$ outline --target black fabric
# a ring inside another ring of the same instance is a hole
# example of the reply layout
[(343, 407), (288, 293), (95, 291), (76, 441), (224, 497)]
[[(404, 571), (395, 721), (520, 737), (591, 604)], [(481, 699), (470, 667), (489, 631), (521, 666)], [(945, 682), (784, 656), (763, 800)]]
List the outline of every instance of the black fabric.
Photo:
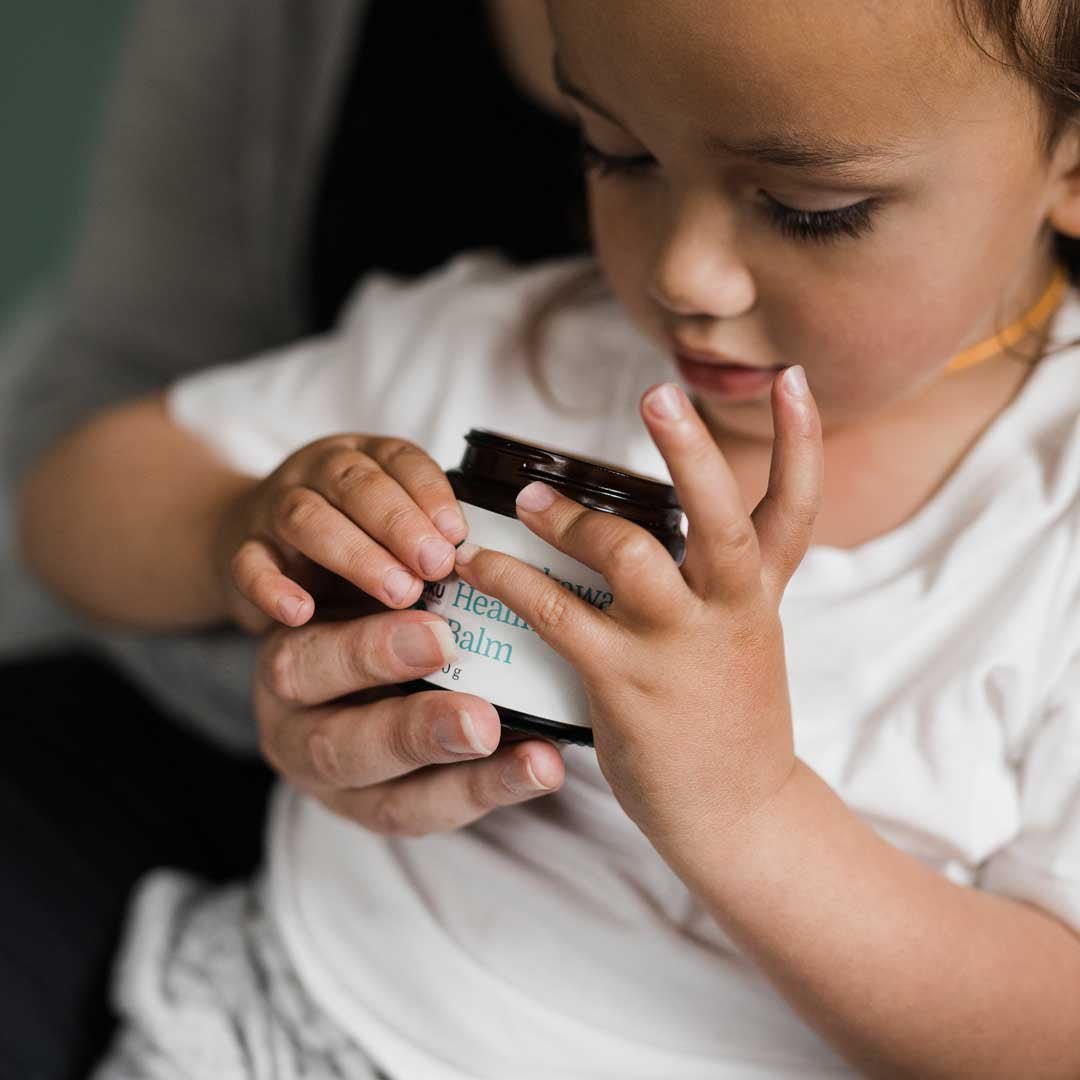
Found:
[(260, 861), (266, 800), (272, 778), (269, 768), (257, 760), (235, 758), (172, 722), (130, 683), (104, 663), (88, 655), (68, 654), (0, 666), (4, 705), (3, 748), (0, 758), (0, 846), (3, 870), (0, 900), (0, 1076), (5, 1080), (53, 1080), (82, 1077), (105, 1049), (113, 1022), (106, 1003), (106, 985), (131, 888), (144, 871), (159, 865), (180, 867), (216, 882), (249, 875)]
[(374, 0), (365, 21), (359, 52), (342, 100), (341, 119), (325, 161), (311, 250), (313, 317), (319, 330), (330, 327), (348, 291), (366, 271), (375, 268), (412, 276), (433, 268), (461, 251), (488, 246), (521, 263), (584, 251), (588, 245), (587, 215), (577, 133), (572, 125), (531, 103), (510, 81), (498, 56), (483, 0), (432, 3), (428, 0)]

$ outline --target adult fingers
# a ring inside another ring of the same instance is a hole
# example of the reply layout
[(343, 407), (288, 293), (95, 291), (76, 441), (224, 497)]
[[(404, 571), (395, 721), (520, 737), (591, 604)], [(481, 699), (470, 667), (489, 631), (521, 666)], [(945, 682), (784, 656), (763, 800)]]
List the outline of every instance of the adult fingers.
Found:
[(519, 803), (559, 790), (565, 778), (565, 767), (558, 747), (544, 740), (531, 739), (502, 746), (489, 758), (422, 769), (395, 780), (362, 789), (342, 790), (323, 795), (323, 802), (334, 811), (384, 835), (416, 837), (466, 826), (494, 809)]
[(359, 690), (411, 681), (436, 670), (456, 657), (458, 651), (450, 628), (443, 619), (421, 610), (379, 613), (343, 622), (313, 623), (294, 629), (276, 631), (267, 638), (258, 654), (257, 682), (280, 700), (299, 705), (320, 705)]
[(584, 600), (604, 609), (611, 604), (610, 594), (614, 596), (614, 607), (635, 619), (664, 622), (680, 617), (687, 588), (678, 566), (660, 542), (643, 528), (614, 514), (588, 509), (538, 480), (521, 489), (517, 498), (517, 515), (530, 529), (554, 547), (599, 573), (611, 588), (609, 597), (597, 596), (597, 590), (572, 582)]
[(690, 587), (702, 597), (718, 594), (731, 597), (742, 597), (758, 587), (760, 580), (759, 551), (754, 527), (745, 509), (736, 480), (720, 448), (681, 388), (670, 383), (653, 387), (642, 396), (641, 413), (653, 439), (668, 466), (676, 492), (688, 521), (687, 548), (681, 571)]
[(338, 790), (362, 788), (381, 783), (428, 766), (489, 756), (500, 742), (500, 720), (493, 706), (479, 697), (448, 691), (426, 691), (407, 695), (394, 694), (359, 705), (342, 702), (328, 706), (275, 709), (274, 702), (261, 702), (260, 728), (264, 753), (286, 777), (309, 790)]
[(820, 417), (800, 367), (785, 370), (783, 378), (774, 381), (771, 400), (774, 425), (774, 439), (767, 492), (751, 514), (761, 553), (762, 575), (771, 594), (778, 602), (787, 583), (806, 553), (823, 497), (824, 463)]

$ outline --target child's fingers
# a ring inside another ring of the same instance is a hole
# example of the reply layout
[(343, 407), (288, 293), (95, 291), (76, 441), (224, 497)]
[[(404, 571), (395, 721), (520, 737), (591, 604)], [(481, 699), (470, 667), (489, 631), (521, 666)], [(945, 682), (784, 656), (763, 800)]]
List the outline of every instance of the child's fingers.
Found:
[(365, 449), (370, 456), (381, 465), (387, 474), (394, 478), (430, 519), (443, 536), (455, 546), (467, 536), (467, 525), (446, 474), (434, 460), (418, 446), (407, 441), (393, 438), (373, 438)]
[(305, 624), (314, 612), (314, 602), (311, 596), (283, 573), (279, 554), (263, 541), (249, 538), (239, 549), (230, 562), (230, 575), (235, 587), (242, 597), (273, 620), (293, 627)]
[[(334, 448), (314, 463), (306, 480), (306, 485), (354, 523), (356, 527), (399, 560), (421, 579), (440, 580), (453, 570), (454, 546), (436, 528), (428, 515), (394, 477), (388, 474), (381, 463), (365, 452), (347, 448)], [(403, 440), (380, 439), (379, 444), (389, 443), (406, 448), (399, 451), (401, 455), (409, 456), (413, 447)], [(454, 497), (443, 475), (449, 497)], [(384, 455), (393, 458), (388, 450)]]
[(583, 674), (599, 673), (619, 646), (621, 627), (556, 579), (508, 554), (466, 542), (457, 549), (456, 571), (462, 579), (488, 596), (494, 597), (526, 621), (536, 634)]
[(804, 395), (792, 394), (788, 389), (789, 374), (785, 371), (782, 377), (774, 381), (771, 400), (775, 431), (767, 492), (751, 514), (761, 548), (763, 573), (774, 596), (778, 599), (807, 551), (823, 495), (824, 461), (820, 420), (815, 403), (808, 390)]
[(364, 592), (393, 608), (409, 607), (418, 599), (423, 586), (422, 580), (409, 567), (404, 565), (318, 492), (308, 487), (297, 486), (289, 489), (276, 502), (271, 512), (273, 534), (302, 555), (350, 582)]
[(613, 514), (588, 509), (539, 480), (522, 489), (517, 498), (517, 515), (530, 529), (554, 547), (600, 574), (608, 584), (620, 610), (635, 619), (664, 622), (682, 617), (688, 597), (686, 584), (675, 561), (659, 541), (640, 526)]
[(740, 596), (760, 585), (760, 564), (756, 534), (743, 503), (739, 488), (723, 453), (681, 388), (670, 383), (651, 388), (642, 398), (641, 412), (653, 439), (668, 465), (676, 492), (688, 520), (687, 548), (681, 571), (689, 585), (700, 595)]

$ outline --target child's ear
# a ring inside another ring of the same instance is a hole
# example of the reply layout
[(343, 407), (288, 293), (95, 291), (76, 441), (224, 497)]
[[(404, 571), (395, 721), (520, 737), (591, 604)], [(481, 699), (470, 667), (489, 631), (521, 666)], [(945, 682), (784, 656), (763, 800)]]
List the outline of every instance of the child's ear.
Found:
[(1054, 168), (1057, 173), (1056, 182), (1057, 190), (1048, 217), (1049, 223), (1058, 232), (1071, 237), (1080, 238), (1080, 118), (1074, 118), (1059, 143), (1054, 155)]

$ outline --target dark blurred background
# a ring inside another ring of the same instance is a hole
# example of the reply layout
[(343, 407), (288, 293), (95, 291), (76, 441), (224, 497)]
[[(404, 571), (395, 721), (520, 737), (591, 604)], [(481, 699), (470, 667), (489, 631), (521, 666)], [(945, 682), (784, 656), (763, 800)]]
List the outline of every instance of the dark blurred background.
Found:
[(0, 175), (0, 318), (6, 317), (18, 300), (51, 275), (67, 250), (110, 77), (133, 0), (94, 0), (88, 3), (69, 0), (8, 0), (0, 6), (0, 142), (3, 164)]
[[(50, 292), (57, 287), (74, 237), (109, 88), (135, 0), (94, 0), (90, 4), (65, 0), (8, 0), (0, 5), (0, 261), (0, 396), (15, 372), (16, 361), (34, 340)], [(0, 490), (0, 659), (50, 644), (66, 626), (66, 618), (12, 564), (11, 512), (7, 480), (0, 463), (5, 482)]]

